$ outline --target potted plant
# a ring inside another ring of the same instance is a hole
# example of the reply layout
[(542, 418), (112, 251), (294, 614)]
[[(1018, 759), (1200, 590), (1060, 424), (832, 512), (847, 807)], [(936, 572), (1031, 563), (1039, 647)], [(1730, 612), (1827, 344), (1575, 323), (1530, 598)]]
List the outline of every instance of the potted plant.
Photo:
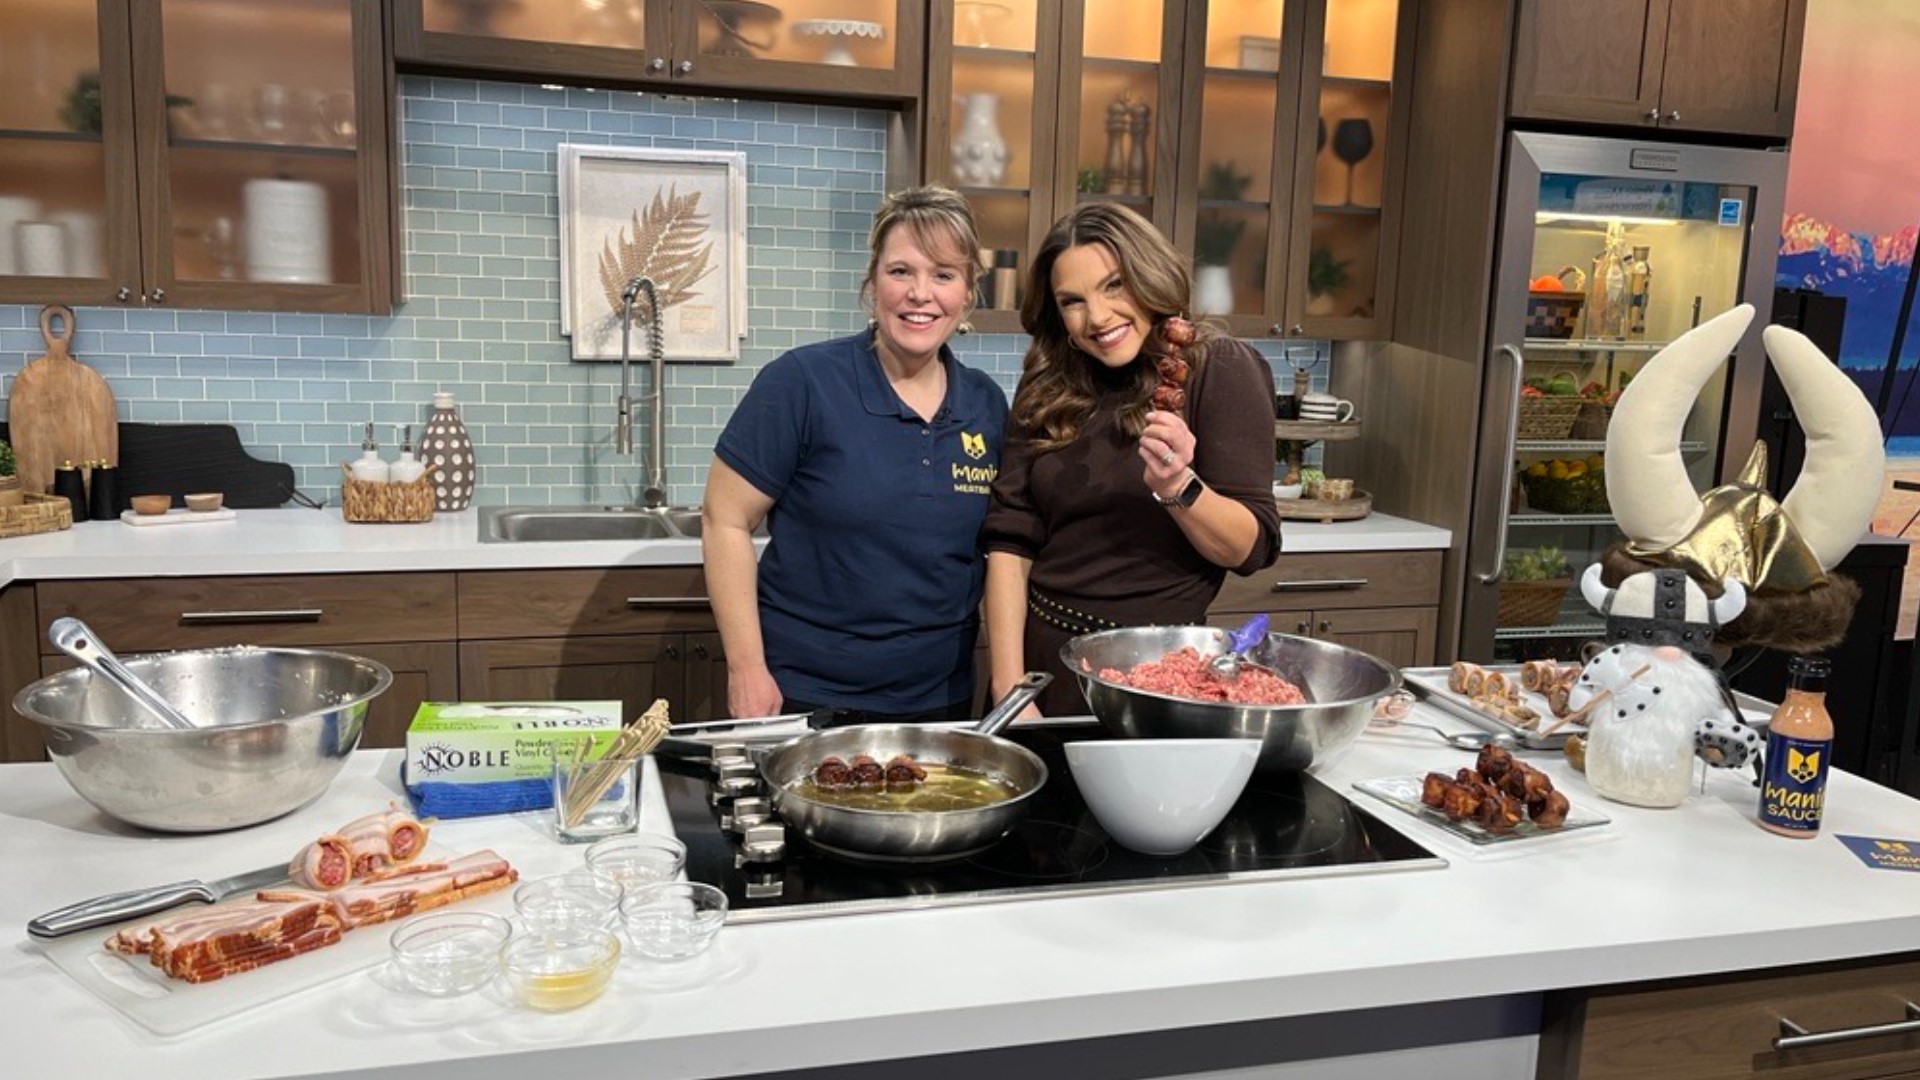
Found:
[(7, 441), (0, 441), (0, 507), (19, 506), (24, 501), (23, 486), (17, 471), (16, 457)]
[(1308, 286), (1309, 298), (1306, 308), (1308, 314), (1321, 316), (1335, 314), (1335, 293), (1349, 282), (1349, 261), (1335, 258), (1330, 248), (1323, 245), (1314, 247), (1310, 254), (1308, 273)]
[(1510, 552), (1506, 559), (1500, 584), (1497, 617), (1500, 626), (1547, 626), (1556, 622), (1564, 596), (1573, 582), (1568, 563), (1561, 551), (1553, 547), (1541, 547), (1533, 550)]
[[(1196, 314), (1219, 315), (1232, 312), (1233, 288), (1229, 268), (1236, 247), (1248, 223), (1229, 209), (1217, 206), (1203, 209), (1197, 223), (1195, 239), (1195, 260), (1196, 266), (1193, 305)], [(1198, 196), (1204, 201), (1230, 203), (1242, 200), (1252, 181), (1252, 175), (1240, 173), (1231, 162), (1214, 162), (1207, 165)]]

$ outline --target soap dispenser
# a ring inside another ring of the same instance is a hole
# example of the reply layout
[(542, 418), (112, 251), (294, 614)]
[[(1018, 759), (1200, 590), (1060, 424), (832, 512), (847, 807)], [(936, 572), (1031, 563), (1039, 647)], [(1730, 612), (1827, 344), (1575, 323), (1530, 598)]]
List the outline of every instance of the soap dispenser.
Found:
[(379, 457), (373, 422), (366, 423), (361, 457), (351, 464), (351, 472), (354, 479), (361, 483), (386, 483), (389, 478), (389, 465)]
[(410, 484), (419, 480), (425, 471), (425, 465), (415, 457), (411, 435), (411, 424), (401, 426), (400, 453), (399, 458), (388, 467), (390, 482), (401, 484)]

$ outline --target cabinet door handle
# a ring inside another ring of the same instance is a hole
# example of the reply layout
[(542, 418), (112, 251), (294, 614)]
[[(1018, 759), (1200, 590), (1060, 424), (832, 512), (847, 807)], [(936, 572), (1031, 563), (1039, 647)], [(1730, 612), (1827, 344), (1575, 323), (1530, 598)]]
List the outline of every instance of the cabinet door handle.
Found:
[(164, 289), (160, 288), (155, 288), (151, 293), (149, 298), (153, 304), (163, 304), (166, 299), (166, 293)]
[(694, 69), (693, 62), (686, 60), (682, 60), (676, 67), (677, 74), (685, 76), (692, 73)]
[(695, 658), (703, 661), (709, 659), (709, 652), (707, 648), (704, 644), (696, 644), (692, 647), (692, 651)]
[(1285, 328), (1280, 324), (1272, 324), (1269, 329), (1270, 335), (1276, 337), (1284, 336)]
[(1297, 625), (1296, 632), (1301, 635), (1305, 635), (1309, 633), (1311, 627), (1310, 622), (1306, 620), (1302, 620)]
[(705, 596), (655, 597), (645, 597), (629, 596), (625, 602), (627, 607), (644, 609), (649, 608), (666, 608), (673, 609), (710, 607), (710, 598)]
[(1667, 121), (1675, 123), (1680, 122), (1682, 114), (1678, 109), (1670, 111), (1667, 115)]
[(240, 624), (251, 623), (317, 623), (323, 618), (323, 608), (308, 609), (252, 610), (239, 610), (184, 612), (180, 617), (180, 623), (191, 625)]
[(656, 73), (665, 72), (667, 65), (667, 61), (663, 58), (656, 57), (650, 61), (647, 69), (651, 72)]
[[(1509, 426), (1504, 455), (1503, 479), (1498, 496), (1501, 507), (1505, 506), (1513, 487), (1519, 418), (1517, 404), (1512, 409), (1512, 420)], [(1506, 522), (1502, 520), (1491, 568), (1476, 575), (1481, 583), (1489, 585), (1497, 583), (1503, 575), (1507, 540)], [(1524, 357), (1518, 348), (1510, 344), (1502, 344), (1497, 351), (1511, 358), (1513, 378), (1510, 389), (1516, 398), (1524, 377)]]
[(1362, 589), (1370, 583), (1368, 578), (1337, 578), (1331, 579), (1288, 580), (1274, 582), (1271, 587), (1272, 593), (1322, 591), (1342, 591)]
[(1812, 1032), (1784, 1016), (1779, 1020), (1780, 1034), (1771, 1041), (1774, 1050), (1783, 1051), (1897, 1034), (1920, 1032), (1920, 1006), (1910, 1001), (1902, 1000), (1907, 1019), (1903, 1021), (1818, 1032)]
[(1648, 111), (1645, 115), (1645, 119), (1650, 123), (1657, 123), (1661, 116), (1660, 110), (1656, 108)]
[(121, 303), (129, 303), (134, 293), (130, 287), (122, 286), (117, 289), (115, 296), (116, 300)]
[(664, 648), (663, 653), (665, 659), (670, 660), (679, 660), (679, 651), (677, 646), (669, 645)]
[(1319, 633), (1327, 633), (1333, 631), (1333, 626), (1330, 620), (1321, 620), (1318, 626)]

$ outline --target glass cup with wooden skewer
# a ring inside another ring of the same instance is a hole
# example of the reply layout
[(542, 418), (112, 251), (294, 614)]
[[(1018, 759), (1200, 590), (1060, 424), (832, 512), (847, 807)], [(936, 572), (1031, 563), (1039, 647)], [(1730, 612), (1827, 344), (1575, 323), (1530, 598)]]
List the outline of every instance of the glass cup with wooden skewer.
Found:
[(639, 822), (638, 799), (641, 761), (665, 735), (669, 726), (667, 702), (659, 699), (640, 716), (620, 730), (600, 754), (594, 755), (595, 739), (589, 735), (555, 747), (552, 783), (556, 838), (565, 843), (591, 842), (609, 836), (635, 832)]

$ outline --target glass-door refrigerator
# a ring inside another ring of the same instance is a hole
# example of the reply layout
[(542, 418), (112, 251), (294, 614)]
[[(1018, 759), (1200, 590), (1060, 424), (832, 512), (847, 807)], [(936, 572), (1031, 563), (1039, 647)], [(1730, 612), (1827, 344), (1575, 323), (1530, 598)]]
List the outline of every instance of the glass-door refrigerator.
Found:
[(1613, 401), (1650, 357), (1684, 331), (1745, 301), (1761, 309), (1731, 359), (1702, 389), (1685, 423), (1680, 450), (1696, 490), (1703, 491), (1739, 472), (1755, 437), (1765, 358), (1759, 340), (1773, 289), (1787, 160), (1786, 153), (1535, 133), (1509, 135), (1466, 572), (1460, 609), (1460, 657), (1481, 662), (1572, 656), (1603, 627), (1581, 598), (1577, 578), (1619, 536), (1605, 494), (1605, 435)]

